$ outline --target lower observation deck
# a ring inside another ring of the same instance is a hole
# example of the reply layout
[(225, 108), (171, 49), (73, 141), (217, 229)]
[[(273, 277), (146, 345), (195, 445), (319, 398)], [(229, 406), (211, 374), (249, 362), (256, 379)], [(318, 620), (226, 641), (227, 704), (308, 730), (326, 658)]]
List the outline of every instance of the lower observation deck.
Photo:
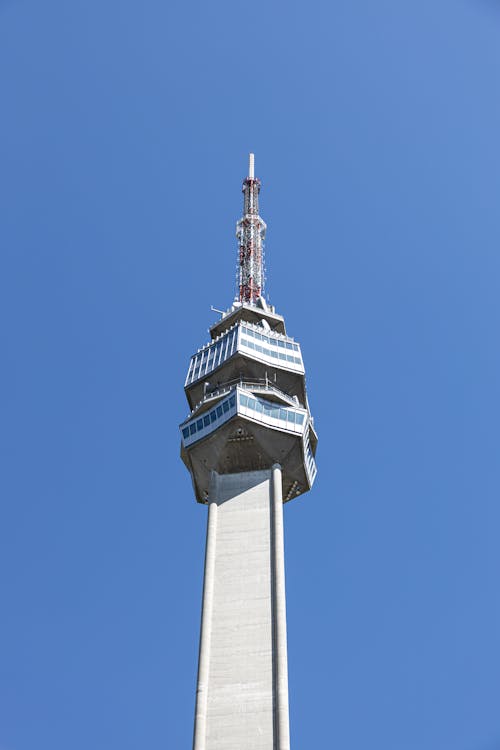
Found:
[(317, 439), (309, 412), (270, 384), (267, 388), (259, 384), (237, 384), (225, 389), (201, 403), (180, 427), (182, 438), (181, 455), (192, 475), (198, 501), (205, 502), (210, 479), (209, 466), (221, 474), (270, 468), (277, 461), (283, 467), (283, 493), (286, 500), (312, 487), (316, 473), (316, 465), (314, 456)]

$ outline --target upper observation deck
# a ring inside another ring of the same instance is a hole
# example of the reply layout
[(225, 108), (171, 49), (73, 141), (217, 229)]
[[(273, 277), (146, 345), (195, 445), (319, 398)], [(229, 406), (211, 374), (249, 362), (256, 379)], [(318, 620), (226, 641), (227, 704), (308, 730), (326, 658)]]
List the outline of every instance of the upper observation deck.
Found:
[(208, 380), (212, 386), (235, 379), (244, 374), (246, 378), (261, 379), (266, 372), (270, 380), (274, 379), (282, 390), (299, 398), (302, 404), (306, 403), (304, 376), (305, 371), (299, 344), (293, 338), (253, 323), (240, 320), (225, 332), (199, 350), (191, 358), (185, 383), (185, 389), (191, 408), (200, 400), (205, 390), (205, 384)]
[(249, 323), (239, 322), (215, 340), (202, 347), (191, 359), (185, 383), (185, 388), (200, 379), (204, 379), (213, 372), (238, 351), (245, 353), (265, 363), (304, 374), (304, 368), (299, 345), (292, 338), (270, 331), (266, 331), (260, 326)]

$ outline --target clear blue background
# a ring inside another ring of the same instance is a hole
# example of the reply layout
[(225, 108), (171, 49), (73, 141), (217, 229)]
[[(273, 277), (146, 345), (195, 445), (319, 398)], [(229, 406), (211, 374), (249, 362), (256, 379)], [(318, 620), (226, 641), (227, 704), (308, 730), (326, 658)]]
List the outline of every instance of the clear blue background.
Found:
[(157, 0), (4, 0), (0, 2), (1, 480), (0, 557), (0, 750), (154, 750), (191, 747), (206, 514), (194, 501), (189, 477), (179, 458), (178, 424), (188, 412), (182, 388), (190, 354), (206, 342), (213, 306), (225, 308), (233, 299), (237, 248), (234, 236), (248, 151), (255, 150), (263, 216), (268, 223), (268, 294), (303, 347), (311, 403), (320, 437), (318, 482), (310, 494), (286, 506), (286, 533), (291, 722), (293, 750), (495, 750), (500, 747), (500, 356), (499, 352), (500, 140), (500, 5), (494, 0), (348, 0), (297, 2), (161, 2)]

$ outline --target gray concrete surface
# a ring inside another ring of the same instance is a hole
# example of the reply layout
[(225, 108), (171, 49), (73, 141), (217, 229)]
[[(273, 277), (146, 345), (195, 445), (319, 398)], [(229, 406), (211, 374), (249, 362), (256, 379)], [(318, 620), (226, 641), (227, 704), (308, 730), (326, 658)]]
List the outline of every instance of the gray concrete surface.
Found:
[(201, 634), (194, 735), (194, 750), (289, 750), (285, 591), (283, 543), (283, 513), (280, 466), (276, 465), (270, 470), (221, 475), (213, 473), (210, 488)]

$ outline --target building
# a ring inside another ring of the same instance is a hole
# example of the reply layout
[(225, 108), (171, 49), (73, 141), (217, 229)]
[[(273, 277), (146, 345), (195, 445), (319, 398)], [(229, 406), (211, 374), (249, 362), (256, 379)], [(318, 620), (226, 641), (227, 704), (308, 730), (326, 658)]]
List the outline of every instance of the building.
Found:
[(315, 456), (317, 439), (308, 405), (305, 384), (305, 372), (299, 344), (286, 333), (284, 318), (264, 299), (263, 247), (266, 225), (259, 215), (260, 182), (254, 175), (254, 159), (251, 153), (248, 177), (243, 181), (244, 206), (242, 219), (236, 224), (239, 247), (239, 297), (210, 329), (211, 341), (197, 351), (191, 359), (184, 389), (192, 412), (181, 426), (181, 456), (190, 473), (197, 502), (208, 505), (208, 518), (193, 750), (289, 750), (289, 731), (285, 583), (283, 529), (283, 503), (310, 489), (316, 476)]

